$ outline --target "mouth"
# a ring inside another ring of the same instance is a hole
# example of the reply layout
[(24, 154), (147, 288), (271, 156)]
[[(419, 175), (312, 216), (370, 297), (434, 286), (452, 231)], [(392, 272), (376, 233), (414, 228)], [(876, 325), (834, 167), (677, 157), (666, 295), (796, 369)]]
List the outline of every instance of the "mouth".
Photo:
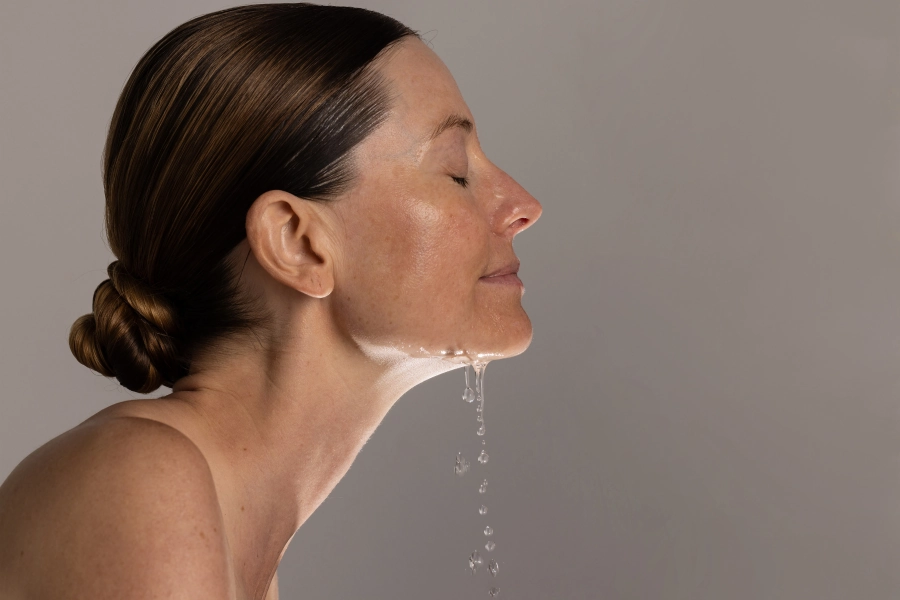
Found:
[(508, 273), (498, 275), (481, 277), (480, 281), (493, 284), (511, 285), (520, 287), (524, 289), (524, 285), (520, 278), (517, 275), (517, 273)]
[(520, 263), (518, 259), (514, 259), (505, 265), (500, 267), (488, 274), (482, 277), (482, 279), (490, 279), (512, 275), (516, 275), (520, 267)]

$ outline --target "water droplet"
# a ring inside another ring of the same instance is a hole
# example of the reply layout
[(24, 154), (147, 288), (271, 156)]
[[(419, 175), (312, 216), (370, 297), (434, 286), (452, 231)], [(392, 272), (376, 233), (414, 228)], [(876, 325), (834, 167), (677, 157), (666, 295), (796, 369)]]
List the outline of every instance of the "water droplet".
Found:
[(475, 393), (473, 389), (469, 387), (467, 387), (464, 392), (462, 398), (468, 403), (474, 402), (475, 398)]
[(459, 452), (456, 458), (455, 473), (459, 476), (464, 475), (468, 470), (469, 464)]
[(483, 408), (481, 404), (479, 404), (476, 408), (476, 412), (480, 413), (483, 412)]
[(483, 560), (476, 550), (470, 555), (469, 560), (469, 567), (474, 574), (476, 572), (478, 567), (483, 563)]
[(482, 484), (480, 485), (479, 489), (479, 493), (481, 494), (485, 494), (487, 490), (488, 483), (488, 479), (484, 479)]
[(491, 536), (493, 533), (493, 529), (489, 526), (487, 526), (484, 530), (485, 537), (486, 536)]
[(488, 565), (488, 569), (492, 576), (496, 576), (498, 571), (499, 571), (499, 566), (496, 560), (492, 559), (491, 559)]
[(476, 388), (479, 392), (483, 392), (483, 383), (484, 373), (486, 369), (487, 363), (482, 363), (476, 361), (473, 366), (475, 373)]
[[(485, 427), (483, 423), (482, 423), (479, 427), (476, 432), (478, 436), (484, 436), (485, 434)], [(483, 462), (486, 462), (486, 458), (485, 461)]]
[(498, 587), (494, 587), (490, 588), (489, 593), (491, 597), (495, 597), (499, 594), (499, 590), (500, 591)]
[(487, 507), (484, 505), (482, 505), (479, 510), (479, 514), (484, 515), (487, 513)]
[(482, 464), (484, 464), (488, 462), (489, 457), (487, 453), (486, 453), (484, 449), (483, 449), (478, 457), (478, 461)]
[(483, 422), (483, 417), (480, 415), (479, 414), (476, 418), (476, 421), (479, 422)]
[(492, 552), (495, 547), (495, 542), (491, 540), (490, 540), (485, 544), (485, 549), (490, 552), (491, 550)]
[(485, 445), (486, 444), (486, 440), (483, 439), (482, 441), (482, 445)]

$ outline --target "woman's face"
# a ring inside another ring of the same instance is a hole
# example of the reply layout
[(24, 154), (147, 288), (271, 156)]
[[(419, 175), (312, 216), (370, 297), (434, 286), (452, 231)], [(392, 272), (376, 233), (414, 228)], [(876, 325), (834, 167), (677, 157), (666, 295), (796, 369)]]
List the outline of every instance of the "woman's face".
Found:
[(414, 356), (481, 355), (488, 359), (518, 355), (529, 346), (532, 336), (531, 323), (520, 302), (524, 289), (517, 277), (487, 278), (492, 272), (517, 270), (513, 236), (535, 223), (542, 211), (540, 203), (486, 157), (479, 145), (474, 120), (449, 71), (436, 54), (417, 38), (406, 38), (378, 66), (390, 84), (394, 97), (390, 117), (355, 149), (359, 175), (352, 190), (328, 207), (335, 212), (340, 241), (336, 259), (332, 306), (337, 323), (364, 348), (401, 351)]

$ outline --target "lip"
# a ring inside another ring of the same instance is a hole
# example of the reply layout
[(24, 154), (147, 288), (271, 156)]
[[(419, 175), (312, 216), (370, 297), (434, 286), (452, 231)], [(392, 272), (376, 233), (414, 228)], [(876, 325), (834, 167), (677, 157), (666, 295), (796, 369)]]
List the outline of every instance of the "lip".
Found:
[(482, 277), (482, 279), (494, 278), (497, 277), (511, 275), (515, 275), (518, 271), (520, 266), (520, 262), (518, 259), (514, 259), (513, 261), (502, 267)]
[(524, 290), (524, 285), (523, 283), (516, 273), (508, 273), (500, 275), (482, 277), (480, 280), (492, 284), (517, 286)]

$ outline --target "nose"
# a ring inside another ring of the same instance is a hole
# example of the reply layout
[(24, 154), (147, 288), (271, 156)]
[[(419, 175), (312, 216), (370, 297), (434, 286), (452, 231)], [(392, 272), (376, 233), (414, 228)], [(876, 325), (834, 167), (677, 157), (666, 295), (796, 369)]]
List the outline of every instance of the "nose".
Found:
[(493, 184), (494, 196), (497, 201), (496, 208), (492, 220), (492, 227), (497, 234), (509, 237), (511, 239), (517, 234), (531, 226), (542, 215), (542, 205), (516, 181), (501, 169), (494, 167), (496, 169)]

